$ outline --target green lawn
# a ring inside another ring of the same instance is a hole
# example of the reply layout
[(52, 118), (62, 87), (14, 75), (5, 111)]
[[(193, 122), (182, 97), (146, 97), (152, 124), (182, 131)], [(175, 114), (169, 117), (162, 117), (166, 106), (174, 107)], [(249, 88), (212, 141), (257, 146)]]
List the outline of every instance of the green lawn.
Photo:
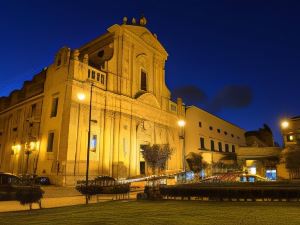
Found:
[(151, 224), (155, 225), (190, 224), (216, 224), (221, 225), (228, 224), (232, 225), (239, 224), (247, 224), (264, 225), (285, 224), (289, 225), (296, 224), (300, 224), (300, 202), (294, 202), (290, 203), (286, 202), (211, 202), (189, 201), (134, 201), (130, 202), (122, 201), (116, 201), (102, 203), (57, 208), (9, 213), (0, 213), (0, 225), (9, 224), (9, 225), (22, 224), (34, 224), (38, 225), (55, 224), (53, 225), (64, 224), (70, 225), (77, 224), (127, 224), (134, 225)]

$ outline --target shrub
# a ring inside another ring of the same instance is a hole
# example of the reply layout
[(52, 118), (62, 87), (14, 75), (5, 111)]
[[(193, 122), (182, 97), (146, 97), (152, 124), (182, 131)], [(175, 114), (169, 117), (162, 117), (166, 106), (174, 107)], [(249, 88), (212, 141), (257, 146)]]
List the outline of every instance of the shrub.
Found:
[(23, 205), (29, 204), (30, 208), (31, 211), (32, 207), (32, 203), (38, 203), (40, 206), (41, 209), (41, 200), (43, 196), (44, 192), (40, 187), (41, 186), (18, 186), (16, 192), (16, 199)]

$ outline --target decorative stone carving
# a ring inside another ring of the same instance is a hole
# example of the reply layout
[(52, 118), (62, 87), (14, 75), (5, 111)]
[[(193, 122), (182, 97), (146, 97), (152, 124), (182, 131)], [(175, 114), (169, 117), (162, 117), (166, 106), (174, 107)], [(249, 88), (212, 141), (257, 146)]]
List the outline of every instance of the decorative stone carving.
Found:
[(79, 58), (80, 53), (78, 49), (74, 49), (72, 52), (72, 59), (76, 60), (80, 59)]
[(60, 49), (56, 55), (55, 60), (55, 64), (57, 67), (61, 67), (59, 66), (64, 65), (68, 63), (69, 62), (70, 54), (70, 48), (64, 47)]
[(141, 26), (145, 26), (147, 24), (147, 20), (143, 15), (140, 19), (140, 24)]
[(150, 93), (145, 93), (141, 95), (136, 99), (144, 103), (152, 106), (158, 108), (160, 108), (160, 105), (158, 101), (154, 95)]
[(83, 58), (83, 62), (84, 64), (88, 64), (89, 57), (88, 54), (85, 54)]
[(126, 25), (128, 20), (129, 19), (125, 16), (124, 18), (123, 16), (123, 24)]
[(136, 23), (136, 19), (134, 18), (132, 18), (132, 24), (135, 25)]

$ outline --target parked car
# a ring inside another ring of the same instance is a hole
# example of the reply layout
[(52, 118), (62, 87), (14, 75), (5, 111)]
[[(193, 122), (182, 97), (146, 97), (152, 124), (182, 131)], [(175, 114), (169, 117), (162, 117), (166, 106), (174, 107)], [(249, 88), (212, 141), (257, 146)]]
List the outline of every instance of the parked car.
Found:
[(40, 184), (47, 181), (42, 179), (38, 177), (33, 177), (29, 175), (17, 176), (13, 174), (10, 173), (0, 172), (0, 201), (15, 200), (17, 200), (19, 194), (19, 198), (25, 196), (26, 199), (29, 192), (31, 197), (35, 197), (31, 194), (33, 193), (38, 196), (42, 196), (43, 192), (38, 184)]
[(51, 183), (50, 184), (50, 179), (47, 177), (43, 176), (41, 177), (36, 175), (30, 174), (26, 174), (24, 175), (20, 175), (19, 178), (20, 178), (23, 185), (34, 185), (32, 184), (41, 185), (50, 185)]
[(16, 198), (17, 186), (21, 184), (21, 180), (19, 177), (9, 173), (0, 172), (0, 200), (12, 200)]
[(47, 177), (42, 177), (39, 176), (35, 177), (35, 184), (44, 185), (50, 185), (51, 183), (50, 184), (50, 179)]

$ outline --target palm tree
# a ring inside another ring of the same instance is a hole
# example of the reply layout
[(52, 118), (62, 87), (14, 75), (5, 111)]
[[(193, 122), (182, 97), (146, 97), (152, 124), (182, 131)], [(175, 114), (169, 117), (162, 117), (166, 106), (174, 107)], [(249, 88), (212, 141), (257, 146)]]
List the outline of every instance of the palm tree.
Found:
[(195, 152), (191, 152), (187, 155), (186, 160), (191, 171), (193, 171), (195, 175), (195, 180), (198, 181), (200, 177), (199, 173), (208, 166), (207, 165), (207, 164), (204, 160), (203, 162), (203, 158), (201, 154), (193, 153)]

